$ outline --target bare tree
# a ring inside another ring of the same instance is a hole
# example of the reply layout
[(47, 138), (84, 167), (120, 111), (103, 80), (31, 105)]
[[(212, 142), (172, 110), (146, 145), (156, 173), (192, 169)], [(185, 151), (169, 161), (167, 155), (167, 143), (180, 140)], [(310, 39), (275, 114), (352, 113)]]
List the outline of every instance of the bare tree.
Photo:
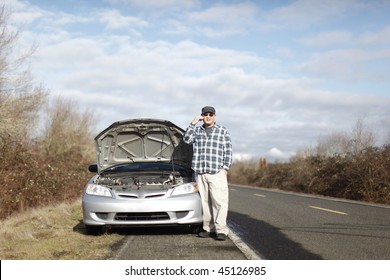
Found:
[(45, 97), (47, 93), (42, 86), (35, 86), (28, 67), (27, 60), (29, 58), (30, 52), (20, 55), (15, 54), (14, 52), (18, 37), (18, 33), (10, 31), (7, 25), (8, 15), (4, 6), (0, 10), (0, 138), (3, 141), (10, 138), (14, 141), (20, 141), (29, 137), (34, 130), (40, 109), (45, 101)]
[(47, 117), (45, 123), (42, 142), (45, 152), (48, 157), (54, 158), (58, 157), (62, 158), (77, 155), (82, 157), (80, 158), (89, 158), (94, 155), (93, 151), (94, 149), (92, 132), (94, 127), (95, 119), (92, 111), (86, 110), (83, 112), (77, 107), (74, 101), (60, 97), (56, 97), (46, 110)]
[(348, 147), (348, 151), (353, 155), (358, 155), (366, 149), (374, 146), (375, 141), (375, 137), (373, 132), (365, 125), (363, 119), (359, 118), (356, 122), (355, 127), (353, 128), (350, 140)]
[(347, 147), (348, 138), (347, 134), (342, 132), (334, 132), (329, 135), (325, 136), (319, 138), (318, 141), (316, 148), (316, 155), (322, 156), (325, 157), (330, 157), (336, 155), (342, 155), (346, 154), (347, 150), (346, 151)]

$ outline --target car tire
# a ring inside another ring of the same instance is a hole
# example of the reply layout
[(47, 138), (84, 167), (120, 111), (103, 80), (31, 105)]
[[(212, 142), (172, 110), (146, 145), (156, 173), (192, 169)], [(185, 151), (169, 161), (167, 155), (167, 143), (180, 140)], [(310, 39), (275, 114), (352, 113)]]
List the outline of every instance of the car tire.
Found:
[(101, 235), (103, 232), (103, 227), (101, 226), (97, 226), (85, 225), (86, 233), (89, 235)]

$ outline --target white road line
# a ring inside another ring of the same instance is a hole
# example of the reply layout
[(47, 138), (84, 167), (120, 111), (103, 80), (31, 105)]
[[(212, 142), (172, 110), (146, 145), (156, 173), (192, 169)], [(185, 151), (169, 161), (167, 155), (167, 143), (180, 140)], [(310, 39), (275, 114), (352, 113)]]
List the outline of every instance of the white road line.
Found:
[(338, 214), (343, 215), (349, 215), (346, 213), (342, 212), (329, 209), (317, 207), (315, 206), (308, 206), (311, 208), (315, 209), (329, 212)]
[(255, 192), (254, 196), (256, 196), (265, 198), (267, 196), (260, 194), (256, 194)]
[(263, 257), (250, 247), (243, 241), (242, 242), (241, 238), (230, 229), (229, 228), (229, 232), (228, 236), (232, 241), (245, 256), (248, 260), (259, 260), (266, 259)]

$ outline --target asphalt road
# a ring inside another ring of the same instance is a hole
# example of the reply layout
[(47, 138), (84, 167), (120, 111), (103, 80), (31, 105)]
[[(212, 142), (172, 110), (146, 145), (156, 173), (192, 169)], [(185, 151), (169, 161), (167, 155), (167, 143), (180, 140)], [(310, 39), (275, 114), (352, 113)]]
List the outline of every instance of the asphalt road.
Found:
[(243, 248), (239, 248), (241, 244), (235, 244), (233, 235), (225, 241), (218, 241), (211, 238), (200, 238), (195, 234), (189, 231), (187, 228), (166, 227), (164, 228), (143, 228), (123, 229), (118, 232), (125, 236), (121, 245), (114, 256), (115, 260), (240, 260), (255, 259)]
[(263, 259), (284, 260), (292, 259), (296, 260), (317, 259), (342, 260), (390, 260), (390, 207), (335, 199), (302, 195), (265, 189), (237, 186), (230, 186), (229, 226), (244, 242), (258, 253)]
[(390, 260), (390, 207), (385, 206), (297, 194), (266, 189), (231, 185), (228, 223), (232, 232), (227, 241), (217, 241), (211, 238), (199, 238), (187, 228), (144, 228), (122, 229), (119, 233), (125, 235), (122, 243), (114, 254), (114, 259), (129, 260), (232, 260), (258, 259), (279, 260)]

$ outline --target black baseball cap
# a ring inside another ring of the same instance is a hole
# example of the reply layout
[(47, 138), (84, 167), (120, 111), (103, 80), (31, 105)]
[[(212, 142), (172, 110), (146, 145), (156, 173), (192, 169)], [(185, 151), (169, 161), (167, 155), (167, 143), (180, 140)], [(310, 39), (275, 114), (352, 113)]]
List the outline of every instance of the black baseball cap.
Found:
[(202, 108), (202, 115), (206, 113), (211, 113), (215, 114), (216, 112), (214, 107), (210, 106), (206, 106)]

